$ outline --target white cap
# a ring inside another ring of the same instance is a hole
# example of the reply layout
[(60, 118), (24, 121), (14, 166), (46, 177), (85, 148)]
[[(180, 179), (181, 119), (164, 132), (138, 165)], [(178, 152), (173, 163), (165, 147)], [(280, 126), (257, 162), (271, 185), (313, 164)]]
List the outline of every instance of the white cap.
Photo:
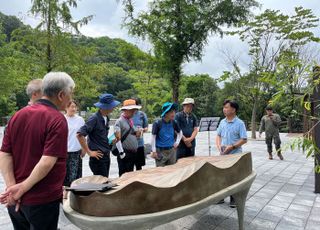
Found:
[(185, 98), (182, 104), (183, 105), (189, 104), (193, 104), (194, 106), (195, 101), (194, 103), (194, 99), (190, 98)]

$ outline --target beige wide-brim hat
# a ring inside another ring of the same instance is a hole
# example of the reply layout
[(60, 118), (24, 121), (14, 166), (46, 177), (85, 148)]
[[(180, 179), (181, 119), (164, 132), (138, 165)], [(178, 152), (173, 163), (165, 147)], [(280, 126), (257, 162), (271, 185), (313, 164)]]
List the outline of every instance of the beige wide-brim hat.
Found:
[(126, 99), (123, 103), (123, 107), (121, 107), (121, 110), (128, 110), (139, 109), (137, 110), (141, 109), (141, 106), (140, 105), (136, 105), (136, 101), (131, 99), (127, 100)]
[(190, 98), (185, 98), (182, 104), (183, 105), (189, 104), (193, 104), (194, 106), (195, 101), (194, 103), (194, 99)]

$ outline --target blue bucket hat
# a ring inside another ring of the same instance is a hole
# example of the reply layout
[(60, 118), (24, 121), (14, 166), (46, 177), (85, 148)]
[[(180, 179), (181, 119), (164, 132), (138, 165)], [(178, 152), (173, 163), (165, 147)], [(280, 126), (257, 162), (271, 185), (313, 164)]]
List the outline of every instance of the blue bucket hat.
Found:
[(99, 96), (99, 102), (95, 103), (94, 105), (99, 108), (102, 109), (107, 109), (105, 110), (111, 109), (119, 105), (121, 103), (118, 101), (114, 100), (114, 98), (112, 94), (103, 94)]
[(172, 110), (176, 110), (178, 109), (178, 105), (174, 103), (167, 102), (163, 104), (162, 108), (162, 112), (161, 117), (164, 117), (166, 114), (167, 113)]

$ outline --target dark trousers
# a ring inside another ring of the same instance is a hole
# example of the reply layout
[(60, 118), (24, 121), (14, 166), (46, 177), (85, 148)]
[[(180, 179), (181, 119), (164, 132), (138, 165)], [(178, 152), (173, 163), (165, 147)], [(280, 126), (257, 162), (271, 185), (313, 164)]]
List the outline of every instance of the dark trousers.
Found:
[(136, 153), (124, 150), (126, 155), (122, 160), (120, 157), (121, 156), (117, 156), (118, 167), (119, 171), (119, 177), (123, 174), (127, 172), (130, 172), (134, 170), (134, 161), (135, 155)]
[(93, 157), (90, 157), (89, 162), (89, 166), (94, 175), (100, 175), (105, 177), (109, 177), (110, 163), (110, 156), (109, 154), (105, 154), (104, 153), (103, 158), (99, 159), (99, 160)]
[(274, 141), (275, 147), (278, 154), (282, 153), (281, 152), (281, 141), (279, 135), (266, 135), (266, 141), (268, 153), (271, 154), (272, 152), (273, 147), (272, 146), (272, 141)]
[(140, 146), (140, 148), (139, 146), (135, 155), (134, 153), (134, 164), (136, 168), (136, 170), (140, 170), (143, 168), (141, 167), (145, 165), (145, 159), (144, 146)]
[(68, 152), (67, 156), (66, 167), (66, 176), (64, 182), (64, 186), (70, 186), (73, 181), (77, 179), (82, 177), (82, 167), (81, 150), (80, 150), (76, 152)]
[(179, 145), (177, 149), (177, 159), (183, 158), (186, 157), (190, 157), (195, 155), (195, 144), (192, 144), (192, 147), (190, 148), (187, 147), (183, 141), (179, 144)]
[(60, 201), (56, 201), (45, 204), (39, 205), (21, 205), (18, 212), (15, 211), (15, 206), (8, 207), (8, 212), (15, 230), (56, 230), (58, 225), (59, 214), (60, 206)]

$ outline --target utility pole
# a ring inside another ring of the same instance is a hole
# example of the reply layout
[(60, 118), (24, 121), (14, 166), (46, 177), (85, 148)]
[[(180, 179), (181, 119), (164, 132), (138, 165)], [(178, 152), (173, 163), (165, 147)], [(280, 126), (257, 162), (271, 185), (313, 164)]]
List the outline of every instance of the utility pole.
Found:
[[(318, 82), (317, 84), (314, 88), (314, 89), (311, 101), (312, 101), (311, 114), (314, 117), (319, 118), (313, 120), (314, 129), (313, 132), (313, 137), (316, 145), (319, 150), (320, 148), (320, 125), (319, 121), (320, 115), (320, 85)], [(315, 172), (315, 193), (320, 193), (320, 173)], [(320, 66), (317, 66), (313, 68), (313, 80), (315, 81), (319, 81), (320, 79)], [(314, 155), (315, 162), (315, 166), (320, 165), (320, 152), (315, 152)]]

